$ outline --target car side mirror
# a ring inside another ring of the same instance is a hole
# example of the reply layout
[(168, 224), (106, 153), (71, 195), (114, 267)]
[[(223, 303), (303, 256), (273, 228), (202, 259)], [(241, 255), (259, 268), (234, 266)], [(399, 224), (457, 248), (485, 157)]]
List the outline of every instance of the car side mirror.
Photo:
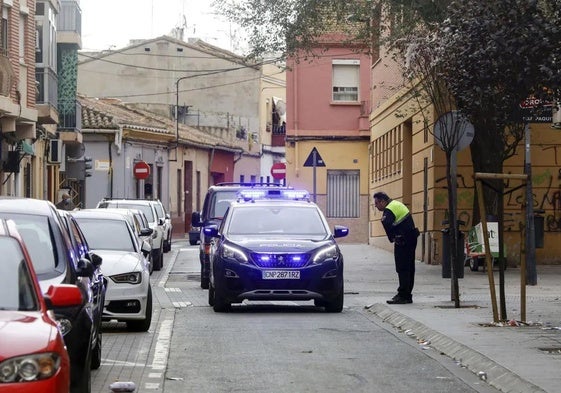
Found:
[(76, 285), (68, 284), (58, 284), (56, 285), (51, 285), (48, 289), (44, 296), (45, 302), (48, 309), (63, 307), (71, 307), (81, 305), (83, 301), (82, 291)]
[(102, 262), (102, 257), (95, 253), (90, 251), (89, 254), (89, 258), (91, 262), (95, 268), (99, 268), (101, 266)]
[(196, 211), (192, 213), (191, 220), (191, 225), (194, 227), (201, 227), (202, 225), (202, 224), (200, 216), (200, 212)]
[(171, 219), (171, 217), (169, 213), (166, 213), (165, 216), (166, 219), (169, 220)]
[(165, 220), (162, 218), (158, 218), (158, 225), (163, 226), (165, 224)]
[(349, 230), (347, 227), (339, 225), (335, 225), (334, 228), (334, 237), (336, 238), (348, 236)]
[(148, 236), (152, 234), (153, 233), (153, 229), (151, 228), (142, 228), (140, 232), (140, 236)]
[(219, 237), (218, 232), (218, 227), (219, 226), (215, 225), (204, 226), (203, 230), (205, 237)]
[(77, 276), (80, 277), (85, 277), (92, 278), (95, 270), (93, 263), (89, 261), (89, 260), (85, 258), (81, 258), (78, 262), (77, 267)]
[(152, 249), (149, 243), (145, 240), (143, 240), (141, 246), (141, 251), (146, 258), (149, 254), (150, 254)]

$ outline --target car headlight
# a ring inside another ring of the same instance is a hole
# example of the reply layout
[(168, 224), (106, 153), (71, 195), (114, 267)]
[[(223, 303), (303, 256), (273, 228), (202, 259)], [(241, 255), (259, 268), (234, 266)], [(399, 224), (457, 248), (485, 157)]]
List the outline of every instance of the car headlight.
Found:
[(332, 245), (322, 248), (316, 252), (312, 261), (313, 261), (314, 264), (318, 264), (332, 261), (337, 260), (339, 256), (339, 252), (337, 247), (334, 243)]
[(8, 359), (0, 363), (0, 383), (17, 382), (26, 382), (44, 379), (51, 377), (59, 370), (61, 361), (60, 356), (56, 353), (42, 353), (40, 354), (35, 354)]
[(129, 272), (131, 273), (127, 273), (110, 276), (111, 279), (116, 283), (121, 283), (138, 284), (142, 282), (142, 274), (139, 272)]
[(233, 260), (239, 263), (247, 263), (248, 259), (244, 252), (238, 248), (225, 244), (222, 246), (221, 253), (221, 257), (224, 259)]

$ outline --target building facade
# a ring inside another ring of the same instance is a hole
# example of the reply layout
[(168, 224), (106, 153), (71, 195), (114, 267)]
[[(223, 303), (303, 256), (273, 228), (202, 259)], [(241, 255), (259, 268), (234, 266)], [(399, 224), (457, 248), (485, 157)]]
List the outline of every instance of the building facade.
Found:
[(368, 183), (368, 154), (369, 132), (368, 117), (370, 105), (370, 71), (372, 62), (370, 56), (334, 44), (309, 62), (298, 62), (289, 58), (287, 76), (286, 145), (287, 185), (308, 189), (325, 214), (330, 223), (338, 223), (349, 226), (350, 233), (345, 242), (367, 242), (368, 207), (370, 203)]
[(36, 101), (35, 64), (35, 0), (1, 0), (0, 5), (1, 18), (0, 29), (0, 153), (1, 169), (0, 195), (35, 197), (41, 197), (43, 189), (43, 174), (44, 162), (42, 152), (46, 135), (37, 132), (38, 111)]

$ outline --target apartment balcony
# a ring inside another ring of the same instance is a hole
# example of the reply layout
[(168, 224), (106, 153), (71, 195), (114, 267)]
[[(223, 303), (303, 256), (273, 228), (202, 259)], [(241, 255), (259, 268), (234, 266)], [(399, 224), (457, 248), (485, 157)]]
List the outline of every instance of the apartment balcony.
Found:
[(284, 123), (281, 125), (275, 124), (274, 123), (272, 127), (271, 144), (272, 147), (284, 147), (285, 145), (286, 130), (286, 126)]
[(36, 102), (38, 113), (38, 124), (56, 124), (59, 120), (59, 116), (57, 108), (58, 106), (58, 79), (56, 74), (51, 68), (36, 68), (36, 73), (37, 95)]
[(77, 100), (61, 100), (59, 103), (59, 117), (58, 132), (74, 132), (81, 133), (82, 127), (82, 107), (81, 103)]
[(76, 49), (81, 49), (82, 45), (81, 36), (81, 22), (82, 18), (81, 11), (79, 4), (79, 1), (73, 0), (62, 0), (60, 13), (57, 16), (57, 44), (68, 44), (76, 47)]

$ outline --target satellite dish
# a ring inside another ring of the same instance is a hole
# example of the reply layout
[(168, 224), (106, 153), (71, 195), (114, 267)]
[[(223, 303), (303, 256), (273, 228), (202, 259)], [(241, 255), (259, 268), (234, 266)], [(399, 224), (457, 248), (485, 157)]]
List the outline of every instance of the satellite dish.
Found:
[(474, 127), (472, 123), (468, 121), (466, 117), (458, 111), (450, 111), (440, 116), (434, 125), (434, 135), (437, 143), (444, 151), (451, 150), (460, 151), (469, 146), (473, 140), (474, 134)]

